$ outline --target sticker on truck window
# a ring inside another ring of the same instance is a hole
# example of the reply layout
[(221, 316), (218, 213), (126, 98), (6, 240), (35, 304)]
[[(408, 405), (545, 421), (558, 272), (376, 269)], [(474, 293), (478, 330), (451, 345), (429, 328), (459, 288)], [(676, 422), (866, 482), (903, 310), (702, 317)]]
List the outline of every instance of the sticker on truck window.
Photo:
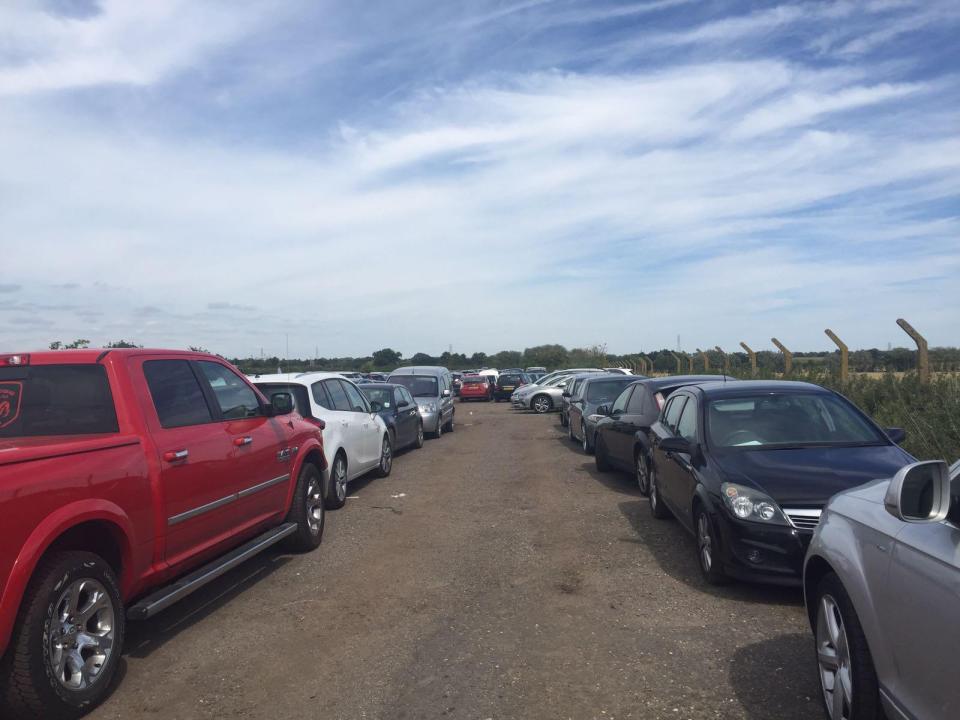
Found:
[(7, 381), (5, 382), (0, 382), (0, 428), (4, 428), (16, 421), (20, 414), (22, 390), (23, 384), (17, 381)]

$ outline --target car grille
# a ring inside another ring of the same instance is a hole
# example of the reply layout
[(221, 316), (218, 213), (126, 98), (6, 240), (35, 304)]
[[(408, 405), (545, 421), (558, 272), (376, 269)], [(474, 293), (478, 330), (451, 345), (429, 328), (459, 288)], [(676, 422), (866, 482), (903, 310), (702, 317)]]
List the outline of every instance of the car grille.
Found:
[(812, 531), (816, 528), (819, 522), (822, 510), (818, 509), (784, 509), (784, 512), (790, 522), (796, 529)]

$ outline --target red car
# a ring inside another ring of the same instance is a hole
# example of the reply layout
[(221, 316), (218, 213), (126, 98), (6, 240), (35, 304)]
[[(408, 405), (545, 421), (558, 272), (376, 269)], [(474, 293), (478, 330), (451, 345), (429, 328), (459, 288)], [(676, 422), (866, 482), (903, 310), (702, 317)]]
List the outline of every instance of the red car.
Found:
[(308, 551), (320, 545), (324, 523), (322, 473), (326, 466), (320, 429), (292, 413), (293, 397), (280, 393), (269, 402), (231, 364), (206, 353), (135, 349), (44, 352), (0, 357), (0, 718), (69, 718), (83, 714), (105, 698), (120, 662), (127, 619), (147, 619), (262, 550), (282, 540), (293, 550)]
[(463, 376), (460, 392), (460, 397), (461, 401), (472, 400), (480, 400), (489, 401), (491, 398), (490, 384), (486, 376), (473, 375)]

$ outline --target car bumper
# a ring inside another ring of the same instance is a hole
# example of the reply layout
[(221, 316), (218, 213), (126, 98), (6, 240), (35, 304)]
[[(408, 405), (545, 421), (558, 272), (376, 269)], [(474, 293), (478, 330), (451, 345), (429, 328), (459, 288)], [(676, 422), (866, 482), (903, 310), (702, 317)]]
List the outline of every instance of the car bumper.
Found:
[(430, 432), (436, 432), (440, 418), (440, 411), (425, 412), (421, 409), (420, 413), (425, 431)]
[(728, 574), (741, 580), (781, 585), (796, 586), (801, 585), (803, 563), (813, 532), (798, 530), (790, 526), (763, 525), (759, 523), (734, 520), (725, 511), (713, 514), (721, 537), (721, 547), (720, 558)]

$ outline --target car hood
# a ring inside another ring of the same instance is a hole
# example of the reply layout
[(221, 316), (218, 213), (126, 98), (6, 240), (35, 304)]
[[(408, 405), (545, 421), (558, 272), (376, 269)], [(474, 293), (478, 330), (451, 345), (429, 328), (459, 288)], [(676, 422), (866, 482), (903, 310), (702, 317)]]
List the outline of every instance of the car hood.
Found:
[(835, 494), (875, 480), (891, 477), (903, 466), (914, 460), (897, 445), (863, 447), (830, 447), (734, 451), (717, 454), (714, 458), (725, 480), (757, 488), (767, 493), (780, 505), (819, 507)]

